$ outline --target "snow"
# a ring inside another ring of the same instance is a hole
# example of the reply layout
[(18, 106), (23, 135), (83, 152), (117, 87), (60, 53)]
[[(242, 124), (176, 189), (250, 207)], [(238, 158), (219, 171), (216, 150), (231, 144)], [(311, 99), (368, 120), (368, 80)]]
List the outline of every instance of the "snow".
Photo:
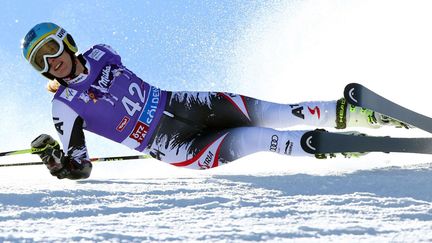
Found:
[[(382, 166), (367, 161), (373, 159), (382, 160), (383, 156), (378, 154), (370, 154), (368, 158), (345, 160), (288, 159), (267, 153), (260, 153), (214, 170), (196, 171), (173, 167), (152, 159), (95, 163), (92, 179), (78, 181), (58, 180), (50, 177), (43, 166), (34, 166), (1, 169), (0, 174), (0, 241), (92, 241), (137, 242), (150, 241), (189, 242), (193, 241), (228, 242), (262, 241), (281, 242), (291, 239), (299, 242), (358, 241), (368, 240), (377, 242), (388, 241), (406, 242), (432, 240), (432, 196), (429, 186), (432, 182), (432, 163), (417, 163), (403, 167), (392, 161)], [(346, 164), (346, 169), (333, 164)], [(303, 162), (304, 167), (300, 169), (298, 164)], [(249, 166), (252, 170), (244, 170)]]

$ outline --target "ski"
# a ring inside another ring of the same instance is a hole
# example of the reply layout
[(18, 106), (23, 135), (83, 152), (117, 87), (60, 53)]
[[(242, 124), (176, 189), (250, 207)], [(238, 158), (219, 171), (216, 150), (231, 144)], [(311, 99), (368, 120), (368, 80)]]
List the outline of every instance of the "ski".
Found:
[(351, 135), (329, 132), (320, 130), (306, 132), (301, 139), (301, 145), (304, 151), (308, 153), (315, 154), (340, 153), (351, 152), (396, 152), (409, 153), (432, 154), (432, 138), (409, 138), (383, 137)]
[(432, 133), (432, 118), (426, 116), (413, 111), (397, 104), (383, 97), (360, 84), (356, 83), (351, 83), (346, 86), (344, 92), (344, 96), (348, 103), (365, 108), (370, 109), (408, 124), (431, 133)]

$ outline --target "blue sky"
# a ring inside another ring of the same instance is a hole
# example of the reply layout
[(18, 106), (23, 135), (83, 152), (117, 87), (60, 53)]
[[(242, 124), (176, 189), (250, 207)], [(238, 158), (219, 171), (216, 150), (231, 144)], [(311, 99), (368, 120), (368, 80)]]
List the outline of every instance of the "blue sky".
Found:
[(90, 4), (86, 1), (55, 1), (40, 1), (17, 1), (7, 1), (3, 7), (0, 25), (3, 34), (0, 40), (0, 46), (13, 56), (18, 58), (16, 62), (24, 62), (19, 56), (19, 41), (32, 26), (39, 22), (50, 21), (60, 24), (72, 34), (79, 46), (80, 50), (84, 50), (94, 44), (105, 43), (113, 46), (122, 56), (124, 63), (139, 74), (146, 80), (150, 80), (167, 89), (182, 89), (177, 80), (187, 80), (191, 82), (202, 81), (202, 88), (206, 87), (205, 83), (210, 76), (219, 77), (223, 76), (224, 59), (229, 51), (239, 32), (256, 10), (268, 4), (251, 1), (177, 1), (173, 0), (161, 1), (94, 1)]

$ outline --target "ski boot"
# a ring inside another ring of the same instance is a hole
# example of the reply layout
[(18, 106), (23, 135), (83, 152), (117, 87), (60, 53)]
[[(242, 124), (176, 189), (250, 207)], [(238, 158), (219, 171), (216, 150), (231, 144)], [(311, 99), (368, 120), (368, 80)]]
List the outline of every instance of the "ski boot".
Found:
[(376, 129), (385, 126), (391, 126), (399, 128), (407, 128), (405, 129), (414, 128), (410, 125), (379, 113), (372, 110), (347, 104), (346, 100), (343, 98), (337, 101), (337, 124), (336, 129), (343, 129), (347, 127), (361, 127), (372, 128)]

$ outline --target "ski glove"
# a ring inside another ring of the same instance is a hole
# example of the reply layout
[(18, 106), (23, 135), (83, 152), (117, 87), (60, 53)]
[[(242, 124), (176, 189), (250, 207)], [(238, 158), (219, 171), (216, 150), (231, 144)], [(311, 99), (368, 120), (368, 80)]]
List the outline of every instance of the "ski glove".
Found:
[(60, 179), (66, 178), (70, 174), (70, 170), (65, 165), (65, 161), (66, 159), (63, 152), (60, 148), (60, 144), (49, 135), (45, 134), (41, 134), (31, 142), (31, 146), (35, 151), (40, 150), (34, 153), (39, 155), (41, 159), (48, 169), (50, 171), (51, 175), (55, 176)]

